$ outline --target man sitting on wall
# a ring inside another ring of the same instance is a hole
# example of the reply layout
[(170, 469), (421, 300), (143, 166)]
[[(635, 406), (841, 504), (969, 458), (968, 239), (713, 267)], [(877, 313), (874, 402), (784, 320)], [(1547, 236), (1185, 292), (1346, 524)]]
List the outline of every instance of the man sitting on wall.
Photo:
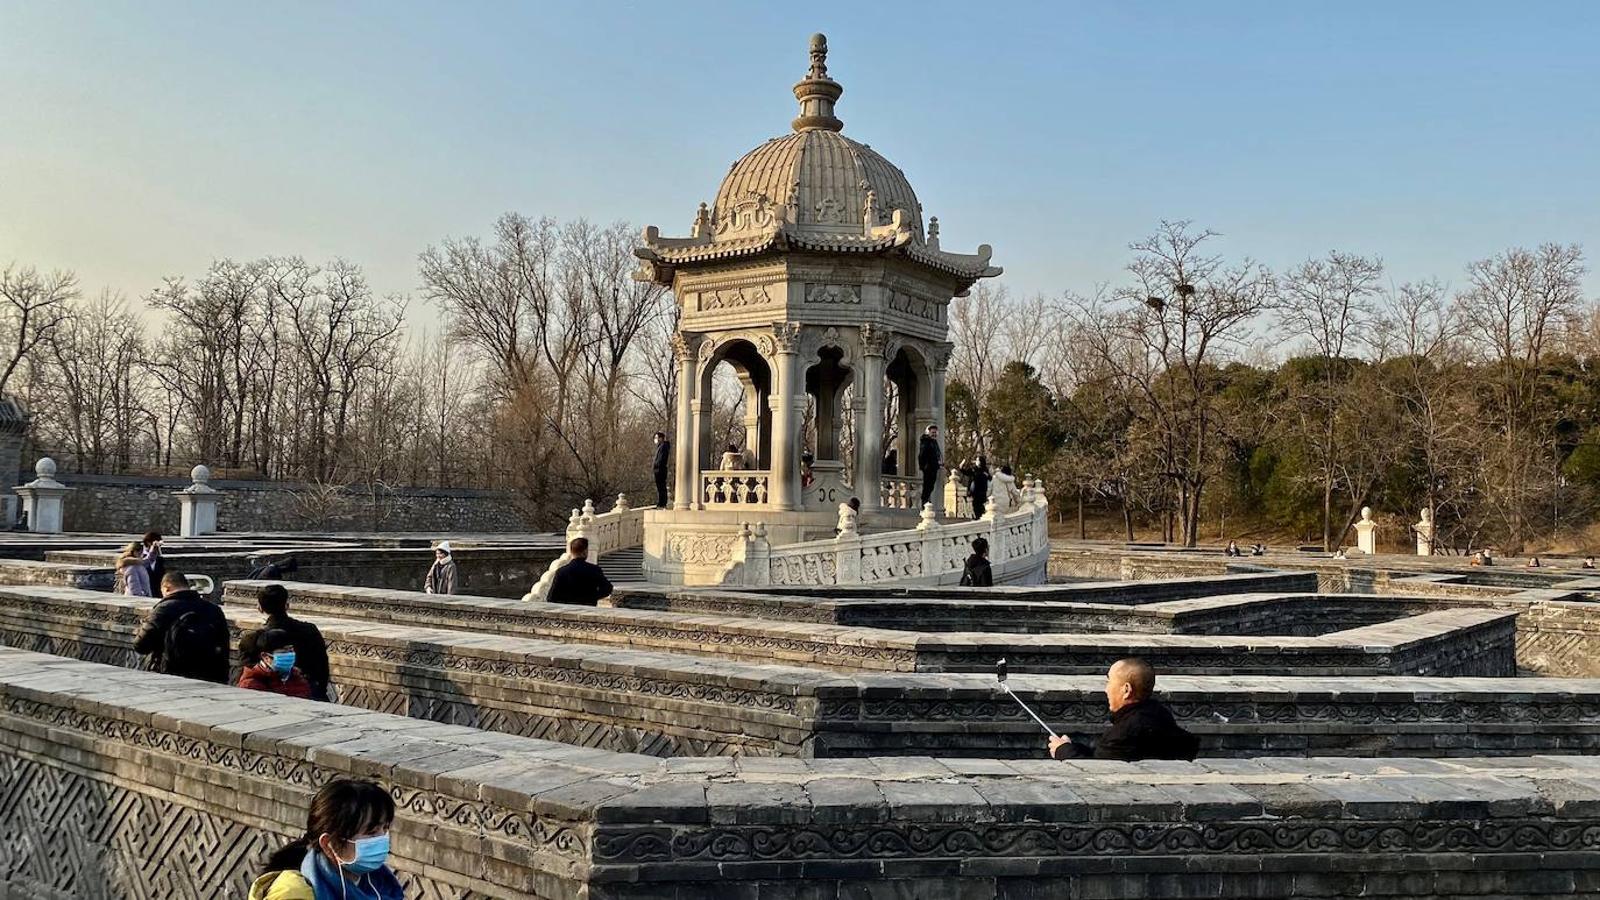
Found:
[(600, 567), (587, 561), (588, 541), (585, 537), (576, 537), (569, 542), (568, 551), (572, 559), (557, 570), (552, 581), (548, 596), (549, 602), (594, 606), (603, 598), (610, 596), (613, 589)]
[(1056, 759), (1089, 758), (1134, 761), (1151, 759), (1164, 760), (1194, 760), (1200, 743), (1195, 736), (1178, 726), (1169, 710), (1152, 696), (1155, 684), (1155, 672), (1149, 664), (1137, 658), (1125, 658), (1115, 663), (1108, 672), (1106, 694), (1113, 724), (1092, 746), (1076, 742), (1067, 737), (1053, 737), (1048, 740), (1050, 755)]

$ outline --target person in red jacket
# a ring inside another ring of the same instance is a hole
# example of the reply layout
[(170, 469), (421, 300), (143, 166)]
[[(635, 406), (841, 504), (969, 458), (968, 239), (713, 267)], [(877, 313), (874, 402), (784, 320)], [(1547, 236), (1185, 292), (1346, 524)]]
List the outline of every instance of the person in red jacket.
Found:
[(311, 685), (295, 664), (296, 657), (292, 637), (286, 630), (268, 628), (254, 637), (254, 664), (243, 667), (238, 686), (246, 689), (270, 692), (303, 699), (310, 698)]

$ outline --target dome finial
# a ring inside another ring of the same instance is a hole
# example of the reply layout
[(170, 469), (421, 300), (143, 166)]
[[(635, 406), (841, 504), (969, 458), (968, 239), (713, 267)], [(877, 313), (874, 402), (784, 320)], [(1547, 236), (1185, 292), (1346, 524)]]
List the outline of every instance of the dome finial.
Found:
[(810, 54), (811, 64), (808, 78), (815, 79), (827, 79), (827, 73), (826, 65), (827, 47), (826, 36), (818, 32), (810, 37)]
[(828, 76), (826, 67), (827, 43), (825, 35), (818, 33), (810, 37), (810, 67), (806, 77), (794, 86), (793, 93), (800, 102), (800, 115), (791, 123), (795, 131), (821, 130), (842, 131), (842, 121), (834, 116), (834, 104), (842, 94), (842, 87)]

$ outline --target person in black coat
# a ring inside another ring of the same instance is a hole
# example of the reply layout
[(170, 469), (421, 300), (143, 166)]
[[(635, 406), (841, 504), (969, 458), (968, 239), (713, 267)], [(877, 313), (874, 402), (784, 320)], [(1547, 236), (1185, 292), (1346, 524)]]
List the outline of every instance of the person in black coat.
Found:
[(1048, 741), (1050, 755), (1056, 759), (1088, 758), (1136, 761), (1151, 759), (1162, 760), (1194, 760), (1199, 748), (1198, 738), (1180, 727), (1164, 704), (1152, 697), (1156, 675), (1149, 664), (1137, 658), (1125, 658), (1115, 663), (1108, 672), (1106, 693), (1113, 723), (1092, 746), (1074, 741), (1067, 737), (1052, 737)]
[(929, 425), (919, 440), (918, 455), (918, 465), (923, 477), (923, 483), (920, 502), (925, 505), (930, 502), (938, 482), (938, 473), (942, 466), (942, 449), (938, 441), (939, 431), (937, 425)]
[[(258, 607), (267, 617), (264, 629), (277, 629), (288, 633), (296, 653), (296, 666), (311, 684), (311, 700), (325, 701), (329, 700), (330, 667), (325, 640), (316, 625), (290, 617), (287, 612), (289, 594), (282, 585), (274, 584), (266, 587), (258, 597)], [(253, 659), (256, 653), (245, 653), (246, 638), (241, 638), (241, 657)]]
[[(228, 652), (229, 632), (227, 620), (220, 606), (206, 599), (189, 587), (186, 576), (169, 570), (160, 583), (163, 599), (155, 605), (135, 636), (134, 652), (150, 656), (151, 669), (158, 672), (220, 683), (227, 683), (229, 665)], [(168, 649), (174, 646), (182, 651), (180, 655)], [(175, 629), (179, 633), (168, 637)]]
[(968, 480), (967, 492), (972, 504), (974, 518), (983, 518), (991, 484), (991, 475), (985, 456), (980, 455), (975, 465), (970, 464), (961, 468), (960, 472)]
[(898, 474), (898, 452), (896, 448), (891, 447), (887, 451), (884, 457), (882, 465), (882, 474), (887, 475), (894, 476)]
[(607, 580), (600, 567), (587, 561), (588, 543), (586, 538), (578, 537), (572, 539), (567, 549), (572, 559), (558, 569), (552, 581), (548, 597), (550, 602), (577, 605), (597, 606), (599, 600), (609, 596), (613, 590), (612, 584)]
[(959, 584), (963, 586), (986, 587), (993, 586), (992, 568), (988, 559), (989, 545), (985, 538), (979, 537), (972, 542), (972, 553), (965, 562), (962, 576)]
[(142, 540), (144, 561), (148, 576), (149, 584), (153, 587), (161, 585), (166, 571), (162, 548), (163, 536), (158, 532), (153, 530), (145, 533)]
[(671, 446), (664, 432), (656, 431), (654, 437), (655, 447), (652, 468), (657, 496), (656, 507), (664, 510), (668, 505), (668, 497), (667, 482), (670, 470), (671, 458)]

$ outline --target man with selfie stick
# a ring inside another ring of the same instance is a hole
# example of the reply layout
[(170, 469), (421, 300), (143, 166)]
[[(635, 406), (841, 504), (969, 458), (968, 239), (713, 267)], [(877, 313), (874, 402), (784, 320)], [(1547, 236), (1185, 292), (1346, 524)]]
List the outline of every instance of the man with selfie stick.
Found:
[(1199, 748), (1198, 738), (1180, 727), (1164, 704), (1154, 698), (1155, 673), (1152, 667), (1138, 658), (1125, 658), (1115, 663), (1108, 672), (1106, 694), (1113, 725), (1092, 745), (1074, 741), (1069, 737), (1059, 735), (1013, 692), (1007, 682), (1007, 667), (1004, 658), (997, 662), (997, 676), (1001, 690), (1011, 696), (1050, 736), (1047, 742), (1050, 754), (1055, 759), (1089, 758), (1134, 761), (1150, 759), (1167, 760), (1194, 760)]

